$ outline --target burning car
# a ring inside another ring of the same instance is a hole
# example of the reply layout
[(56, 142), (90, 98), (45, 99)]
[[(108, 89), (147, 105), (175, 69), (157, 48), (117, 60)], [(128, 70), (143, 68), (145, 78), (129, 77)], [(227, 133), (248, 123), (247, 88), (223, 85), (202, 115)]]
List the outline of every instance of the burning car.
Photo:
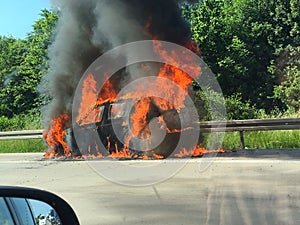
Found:
[[(194, 147), (188, 142), (183, 142), (179, 143), (182, 134), (190, 136), (195, 131), (190, 123), (183, 128), (181, 124), (178, 112), (174, 109), (162, 110), (156, 105), (155, 98), (150, 97), (134, 103), (132, 99), (122, 100), (114, 102), (106, 102), (100, 105), (95, 105), (89, 113), (66, 130), (66, 141), (71, 151), (73, 156), (96, 156), (100, 157), (105, 156), (113, 156), (125, 158), (165, 158), (176, 152), (177, 146), (183, 146), (188, 149)], [(145, 115), (145, 121), (138, 131), (134, 130), (135, 123), (132, 119), (138, 105), (144, 104), (145, 100), (149, 105), (149, 109)], [(92, 118), (93, 120), (86, 120)], [(185, 111), (185, 109), (180, 110)]]
[[(195, 79), (199, 78), (203, 72), (199, 60), (200, 50), (196, 42), (191, 39), (192, 33), (189, 25), (183, 18), (179, 5), (182, 1), (175, 1), (158, 1), (156, 5), (151, 1), (141, 1), (125, 2), (120, 13), (114, 13), (115, 16), (120, 15), (119, 21), (126, 22), (119, 27), (109, 26), (103, 22), (112, 20), (101, 15), (103, 7), (101, 2), (97, 1), (93, 2), (95, 10), (91, 13), (92, 6), (83, 15), (80, 10), (79, 16), (69, 15), (76, 21), (80, 23), (88, 19), (76, 29), (61, 29), (57, 37), (51, 52), (51, 68), (47, 76), (52, 82), (45, 84), (47, 94), (51, 94), (51, 101), (47, 109), (44, 137), (49, 147), (45, 157), (106, 157), (145, 158), (149, 157), (162, 158), (168, 157), (180, 150), (193, 148), (198, 144), (191, 140), (192, 135), (197, 138), (197, 129), (193, 128), (192, 122), (199, 120), (184, 120), (188, 117), (188, 106), (185, 101), (189, 96), (189, 89)], [(119, 92), (128, 86), (132, 83), (136, 90), (119, 98)], [(70, 36), (67, 30), (73, 30), (76, 42), (65, 41), (63, 37)], [(103, 62), (98, 64), (98, 59), (104, 57), (111, 51), (115, 52)], [(135, 82), (145, 78), (148, 82), (141, 82), (139, 87)], [(112, 4), (113, 12), (117, 12), (116, 4)], [(140, 58), (145, 53), (149, 53), (145, 59)], [(167, 18), (162, 11), (169, 12)], [(80, 103), (74, 107), (74, 101)], [(71, 24), (63, 23), (63, 27)], [(111, 71), (115, 79), (110, 77)], [(99, 84), (103, 89), (98, 89)], [(116, 65), (122, 63), (120, 67)]]

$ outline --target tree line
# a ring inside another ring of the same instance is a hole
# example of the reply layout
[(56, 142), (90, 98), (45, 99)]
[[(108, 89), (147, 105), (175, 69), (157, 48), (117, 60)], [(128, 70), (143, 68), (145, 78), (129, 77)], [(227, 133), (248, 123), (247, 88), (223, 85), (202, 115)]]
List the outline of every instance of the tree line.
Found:
[[(216, 75), (225, 96), (229, 119), (243, 119), (259, 117), (258, 112), (262, 109), (265, 113), (280, 112), (299, 112), (300, 104), (300, 0), (200, 0), (191, 5), (187, 4), (182, 5), (182, 14), (190, 24), (193, 32), (193, 38), (200, 47), (202, 57)], [(40, 96), (38, 89), (38, 85), (42, 77), (49, 69), (47, 62), (47, 49), (53, 40), (55, 26), (60, 14), (44, 8), (41, 12), (41, 18), (33, 24), (33, 29), (25, 39), (19, 39), (9, 36), (0, 36), (0, 115), (9, 118), (23, 114), (39, 114), (40, 108), (48, 102), (47, 96)], [(202, 93), (200, 89), (197, 94), (201, 100)]]
[(42, 76), (46, 73), (49, 68), (47, 65), (47, 50), (52, 40), (52, 36), (56, 22), (58, 18), (57, 14), (49, 10), (45, 9), (41, 11), (41, 18), (33, 24), (33, 30), (26, 35), (28, 36), (24, 39), (15, 38), (11, 36), (0, 36), (0, 115), (10, 118), (21, 114), (38, 113), (46, 98), (40, 95), (39, 96), (38, 85)]
[(274, 110), (281, 111), (298, 112), (300, 107), (300, 0), (295, 0), (204, 0), (192, 5), (184, 5), (183, 14), (191, 24), (193, 32), (193, 38), (200, 47), (204, 61), (208, 64), (217, 77), (227, 102), (229, 115), (235, 118), (242, 117), (255, 117), (254, 112), (261, 109), (270, 114)]

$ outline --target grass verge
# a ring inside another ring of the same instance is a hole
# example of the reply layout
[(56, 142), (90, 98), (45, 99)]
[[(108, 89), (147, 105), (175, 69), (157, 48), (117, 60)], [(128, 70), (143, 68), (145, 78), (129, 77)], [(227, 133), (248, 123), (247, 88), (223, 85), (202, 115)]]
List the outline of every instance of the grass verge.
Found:
[[(244, 136), (245, 144), (246, 148), (251, 149), (300, 149), (300, 130), (280, 130), (278, 131), (254, 131), (244, 132)], [(239, 132), (229, 132), (225, 134), (222, 146), (225, 149), (241, 149), (240, 137)]]
[(46, 147), (42, 139), (30, 139), (26, 140), (1, 140), (0, 143), (0, 153), (26, 153), (45, 152), (43, 151), (47, 148)]

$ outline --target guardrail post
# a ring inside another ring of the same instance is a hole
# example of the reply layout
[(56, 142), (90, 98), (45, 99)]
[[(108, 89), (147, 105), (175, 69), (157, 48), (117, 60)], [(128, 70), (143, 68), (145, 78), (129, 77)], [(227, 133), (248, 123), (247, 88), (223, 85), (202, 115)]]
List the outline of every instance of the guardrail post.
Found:
[(245, 148), (244, 135), (244, 131), (240, 131), (240, 138), (241, 146), (244, 151)]

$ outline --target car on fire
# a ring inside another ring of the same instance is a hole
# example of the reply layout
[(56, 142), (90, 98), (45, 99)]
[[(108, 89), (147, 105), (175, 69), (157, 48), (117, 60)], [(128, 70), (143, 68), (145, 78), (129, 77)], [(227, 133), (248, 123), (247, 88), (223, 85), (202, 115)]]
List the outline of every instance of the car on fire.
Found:
[[(88, 115), (75, 123), (66, 130), (66, 141), (74, 156), (87, 155), (96, 155), (100, 154), (106, 156), (127, 149), (133, 158), (141, 157), (146, 155), (150, 157), (154, 155), (165, 158), (171, 155), (178, 145), (180, 136), (183, 133), (187, 135), (194, 133), (193, 125), (190, 121), (185, 123), (183, 128), (180, 121), (179, 114), (176, 109), (160, 110), (150, 98), (150, 110), (145, 114), (146, 120), (145, 124), (139, 131), (136, 137), (130, 137), (133, 124), (131, 118), (134, 112), (133, 105), (140, 104), (129, 99), (113, 102), (106, 102), (100, 105), (95, 105)], [(179, 145), (187, 148), (191, 148), (190, 143), (185, 142)], [(188, 109), (181, 109), (181, 113), (185, 115), (189, 114)]]

